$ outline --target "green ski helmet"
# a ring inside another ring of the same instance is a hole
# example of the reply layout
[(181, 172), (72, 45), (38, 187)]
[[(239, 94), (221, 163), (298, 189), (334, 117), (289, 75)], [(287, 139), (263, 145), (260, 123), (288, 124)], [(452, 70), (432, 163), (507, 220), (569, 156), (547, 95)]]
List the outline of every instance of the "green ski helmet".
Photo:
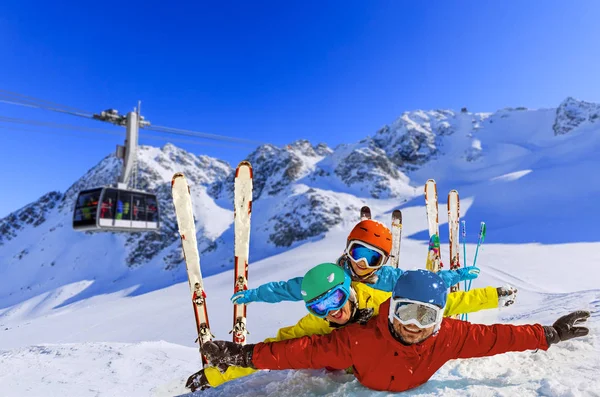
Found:
[(343, 306), (350, 296), (351, 292), (350, 287), (351, 279), (341, 267), (333, 263), (323, 263), (314, 267), (307, 272), (304, 277), (301, 286), (301, 294), (306, 304), (308, 310), (312, 313), (320, 317), (325, 317), (320, 313), (316, 313), (309, 308), (309, 303), (313, 303), (317, 298), (324, 296), (330, 291), (337, 288), (344, 292), (345, 298), (341, 304)]

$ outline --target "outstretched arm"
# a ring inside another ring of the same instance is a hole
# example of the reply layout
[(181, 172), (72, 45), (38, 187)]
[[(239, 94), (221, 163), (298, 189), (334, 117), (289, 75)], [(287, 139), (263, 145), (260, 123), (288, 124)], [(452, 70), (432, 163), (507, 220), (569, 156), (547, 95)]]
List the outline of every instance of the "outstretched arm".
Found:
[(404, 272), (402, 269), (397, 268), (390, 266), (383, 266), (376, 271), (377, 279), (375, 283), (367, 285), (375, 289), (387, 292), (392, 292), (397, 281)]
[(328, 367), (342, 369), (350, 367), (352, 363), (348, 328), (353, 328), (349, 326), (335, 331), (327, 335), (316, 335), (270, 343), (259, 343), (255, 345), (249, 344), (244, 346), (228, 341), (213, 341), (204, 343), (201, 347), (202, 352), (207, 358), (211, 365), (230, 365), (260, 369), (271, 369), (275, 370), (292, 369), (316, 369)]
[[(397, 281), (404, 272), (402, 269), (396, 268), (389, 266), (383, 266), (376, 271), (377, 281), (372, 284), (366, 284), (373, 288), (388, 292), (392, 292)], [(475, 279), (479, 274), (479, 268), (472, 266), (466, 267), (455, 270), (442, 270), (437, 273), (444, 281), (447, 287), (454, 285), (461, 281)]]
[(437, 273), (444, 281), (447, 287), (450, 287), (460, 282), (460, 281), (471, 280), (477, 278), (480, 272), (480, 269), (474, 266), (467, 266), (469, 267), (464, 267), (454, 270), (442, 270)]
[(254, 347), (252, 361), (255, 368), (260, 369), (301, 369), (305, 368), (318, 369), (328, 367), (343, 369), (350, 367), (352, 363), (347, 328), (338, 329), (327, 335), (314, 335), (272, 343), (259, 343)]
[(451, 316), (459, 314), (476, 312), (480, 310), (496, 308), (498, 307), (498, 295), (496, 287), (490, 287), (483, 288), (476, 288), (469, 291), (459, 291), (449, 293), (444, 313), (444, 316)]
[(469, 358), (491, 356), (498, 354), (515, 351), (522, 351), (539, 349), (547, 350), (549, 346), (545, 334), (544, 329), (540, 324), (530, 325), (521, 325), (499, 324), (489, 325), (473, 324), (458, 320), (446, 319), (443, 321), (452, 321), (452, 341), (449, 346), (453, 347), (453, 354), (450, 358)]
[(298, 277), (286, 281), (272, 282), (264, 284), (256, 288), (238, 292), (231, 297), (231, 301), (235, 304), (246, 304), (254, 302), (258, 302), (275, 303), (283, 301), (298, 301), (302, 300), (301, 289), (301, 285), (303, 277)]
[(448, 319), (443, 321), (451, 321), (452, 344), (447, 346), (454, 346), (454, 356), (449, 358), (465, 358), (489, 356), (512, 351), (521, 351), (539, 349), (547, 350), (550, 345), (574, 338), (584, 336), (589, 333), (589, 329), (581, 326), (590, 316), (590, 311), (575, 311), (558, 319), (552, 326), (530, 325), (519, 325), (497, 324), (488, 326)]

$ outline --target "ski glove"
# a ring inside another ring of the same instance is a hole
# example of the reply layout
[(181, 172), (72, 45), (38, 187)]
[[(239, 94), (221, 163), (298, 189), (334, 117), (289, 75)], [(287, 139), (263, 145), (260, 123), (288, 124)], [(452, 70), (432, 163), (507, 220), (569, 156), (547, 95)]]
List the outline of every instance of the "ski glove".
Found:
[(354, 322), (365, 325), (373, 316), (374, 314), (374, 308), (365, 308), (363, 309), (357, 309), (352, 319), (353, 321)]
[(255, 289), (247, 289), (249, 290), (240, 291), (236, 293), (233, 294), (230, 299), (233, 304), (248, 304), (253, 302), (257, 300), (257, 293)]
[(203, 343), (201, 347), (201, 351), (202, 353), (212, 365), (217, 366), (227, 365), (232, 366), (255, 368), (252, 363), (252, 357), (254, 346), (254, 344), (241, 345), (233, 342), (217, 340)]
[[(185, 387), (191, 389), (192, 392), (195, 392), (197, 390), (203, 390), (207, 389), (211, 387), (207, 378), (204, 372), (206, 370), (202, 369), (189, 377), (187, 381)], [(225, 372), (229, 366), (223, 365), (218, 367), (221, 372)]]
[(475, 279), (479, 276), (480, 270), (478, 267), (474, 266), (467, 266), (469, 267), (465, 267), (454, 270), (459, 274), (460, 280), (460, 281), (471, 280)]
[(509, 306), (515, 303), (516, 297), (518, 290), (514, 287), (509, 285), (497, 288), (498, 300), (498, 307), (504, 307)]
[(551, 326), (543, 326), (548, 345), (552, 345), (561, 341), (565, 341), (570, 339), (587, 335), (589, 332), (589, 328), (576, 326), (586, 321), (590, 316), (590, 311), (576, 311), (561, 317)]
[(448, 288), (462, 281), (474, 279), (478, 277), (480, 269), (474, 266), (470, 266), (453, 270), (443, 270), (436, 273), (441, 277)]
[(204, 390), (210, 387), (208, 380), (204, 372), (204, 368), (188, 378), (186, 382), (185, 387), (191, 389), (192, 392), (195, 392), (197, 390)]

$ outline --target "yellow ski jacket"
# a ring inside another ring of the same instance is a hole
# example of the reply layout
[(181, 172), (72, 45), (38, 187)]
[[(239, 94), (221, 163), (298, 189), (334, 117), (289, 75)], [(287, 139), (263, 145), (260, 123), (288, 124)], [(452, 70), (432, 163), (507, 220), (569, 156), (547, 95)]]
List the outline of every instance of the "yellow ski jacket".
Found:
[[(444, 315), (448, 317), (459, 314), (476, 312), (485, 309), (498, 308), (498, 297), (496, 288), (490, 286), (485, 288), (477, 288), (466, 292), (462, 291), (449, 293)], [(280, 329), (275, 338), (267, 338), (264, 342), (270, 342), (298, 338), (309, 335), (322, 335), (331, 333), (335, 328), (331, 327), (328, 321), (308, 313), (295, 325)], [(365, 309), (372, 308), (374, 311), (373, 315), (377, 315), (381, 304), (391, 297), (391, 292), (386, 292), (374, 289), (360, 282), (352, 282), (352, 287), (356, 293), (357, 309)], [(204, 372), (211, 387), (216, 387), (228, 381), (245, 376), (257, 371), (256, 369), (231, 366), (224, 372), (215, 367), (206, 367)]]

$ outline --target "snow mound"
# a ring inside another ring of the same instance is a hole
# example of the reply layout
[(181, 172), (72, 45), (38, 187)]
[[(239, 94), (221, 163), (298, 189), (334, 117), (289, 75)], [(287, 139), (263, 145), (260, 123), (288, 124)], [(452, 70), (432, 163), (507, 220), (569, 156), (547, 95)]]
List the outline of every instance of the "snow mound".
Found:
[[(597, 375), (600, 364), (600, 289), (552, 296), (539, 306), (520, 303), (514, 314), (503, 317), (501, 322), (520, 324), (532, 323), (551, 324), (560, 316), (574, 310), (585, 309), (594, 311), (589, 323), (591, 331), (588, 336), (554, 345), (547, 351), (509, 353), (486, 358), (453, 360), (446, 364), (424, 386), (402, 393), (407, 396), (471, 396), (475, 397), (489, 395), (534, 396), (597, 396), (600, 389), (600, 380)], [(268, 395), (285, 397), (306, 396), (389, 396), (389, 392), (377, 392), (365, 388), (352, 376), (341, 371), (307, 370), (287, 371), (263, 371), (225, 384), (215, 389), (187, 394), (194, 397), (239, 396), (264, 396)]]

